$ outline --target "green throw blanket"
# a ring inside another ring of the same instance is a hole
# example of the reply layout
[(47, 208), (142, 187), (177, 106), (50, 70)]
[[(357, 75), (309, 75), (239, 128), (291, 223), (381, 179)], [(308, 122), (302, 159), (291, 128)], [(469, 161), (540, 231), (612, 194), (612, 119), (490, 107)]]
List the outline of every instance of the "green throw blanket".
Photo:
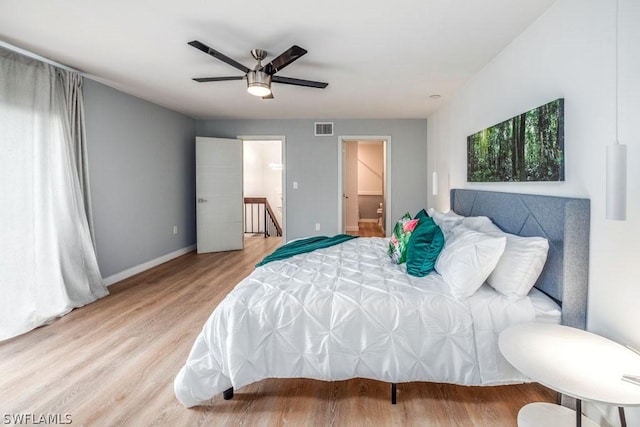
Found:
[(329, 247), (352, 239), (358, 236), (354, 236), (343, 234), (339, 234), (332, 237), (324, 236), (317, 236), (293, 241), (282, 246), (266, 257), (262, 261), (255, 266), (258, 267), (273, 261), (285, 259), (295, 255), (310, 252), (319, 249)]

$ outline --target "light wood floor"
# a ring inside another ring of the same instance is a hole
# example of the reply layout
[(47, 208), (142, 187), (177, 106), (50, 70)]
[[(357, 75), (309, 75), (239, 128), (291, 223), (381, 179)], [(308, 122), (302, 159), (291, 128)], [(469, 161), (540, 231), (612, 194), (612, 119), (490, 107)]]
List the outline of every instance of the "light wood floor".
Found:
[(52, 414), (69, 415), (73, 425), (110, 426), (218, 426), (222, 425), (259, 426), (375, 426), (379, 425), (428, 426), (515, 426), (518, 409), (530, 401), (554, 401), (555, 393), (537, 384), (495, 387), (470, 387), (423, 383), (398, 384), (398, 405), (392, 406), (389, 401), (390, 385), (378, 381), (360, 380), (325, 382), (303, 379), (269, 379), (237, 390), (233, 400), (225, 401), (218, 395), (205, 406), (187, 410), (174, 397), (172, 385), (175, 375), (185, 361), (194, 339), (212, 310), (232, 287), (253, 269), (253, 265), (279, 244), (279, 238), (247, 238), (245, 251), (202, 255), (188, 254), (110, 287), (111, 295), (85, 307), (77, 309), (52, 324), (0, 344), (0, 415), (3, 423), (7, 414), (29, 413), (36, 416)]
[(358, 224), (359, 231), (347, 231), (346, 234), (364, 237), (384, 237), (384, 233), (381, 227), (375, 222), (364, 222), (360, 221)]

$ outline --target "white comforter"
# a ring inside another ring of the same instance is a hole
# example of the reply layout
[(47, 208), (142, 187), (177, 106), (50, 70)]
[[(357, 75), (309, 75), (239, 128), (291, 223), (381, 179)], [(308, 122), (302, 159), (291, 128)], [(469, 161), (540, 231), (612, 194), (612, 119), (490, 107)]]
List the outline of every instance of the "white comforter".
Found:
[(535, 320), (534, 308), (528, 298), (510, 302), (485, 285), (470, 298), (460, 301), (450, 296), (446, 283), (436, 273), (420, 279), (406, 274), (406, 267), (393, 264), (386, 254), (388, 238), (358, 238), (335, 246), (263, 265), (238, 284), (213, 312), (195, 342), (187, 361), (173, 382), (176, 395), (185, 406), (195, 406), (232, 386), (236, 389), (268, 377), (303, 377), (324, 380), (339, 380), (360, 377), (392, 382), (427, 381), (474, 385), (497, 384), (528, 381), (505, 361), (498, 351), (497, 336), (507, 325)]

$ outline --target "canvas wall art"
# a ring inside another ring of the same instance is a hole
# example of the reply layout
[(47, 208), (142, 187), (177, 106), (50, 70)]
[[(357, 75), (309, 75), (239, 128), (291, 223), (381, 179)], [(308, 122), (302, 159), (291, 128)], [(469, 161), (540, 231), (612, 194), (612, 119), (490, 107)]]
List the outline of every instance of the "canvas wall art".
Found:
[(564, 99), (560, 98), (473, 134), (467, 137), (467, 182), (478, 182), (564, 181)]

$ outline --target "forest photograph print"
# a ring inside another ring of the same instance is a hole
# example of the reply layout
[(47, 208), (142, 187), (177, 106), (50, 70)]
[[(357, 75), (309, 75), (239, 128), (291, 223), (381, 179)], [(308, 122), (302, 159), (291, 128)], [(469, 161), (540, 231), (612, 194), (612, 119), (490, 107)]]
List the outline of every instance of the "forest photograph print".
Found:
[(467, 182), (509, 182), (532, 181), (564, 181), (564, 99), (561, 98), (478, 132), (467, 137)]

